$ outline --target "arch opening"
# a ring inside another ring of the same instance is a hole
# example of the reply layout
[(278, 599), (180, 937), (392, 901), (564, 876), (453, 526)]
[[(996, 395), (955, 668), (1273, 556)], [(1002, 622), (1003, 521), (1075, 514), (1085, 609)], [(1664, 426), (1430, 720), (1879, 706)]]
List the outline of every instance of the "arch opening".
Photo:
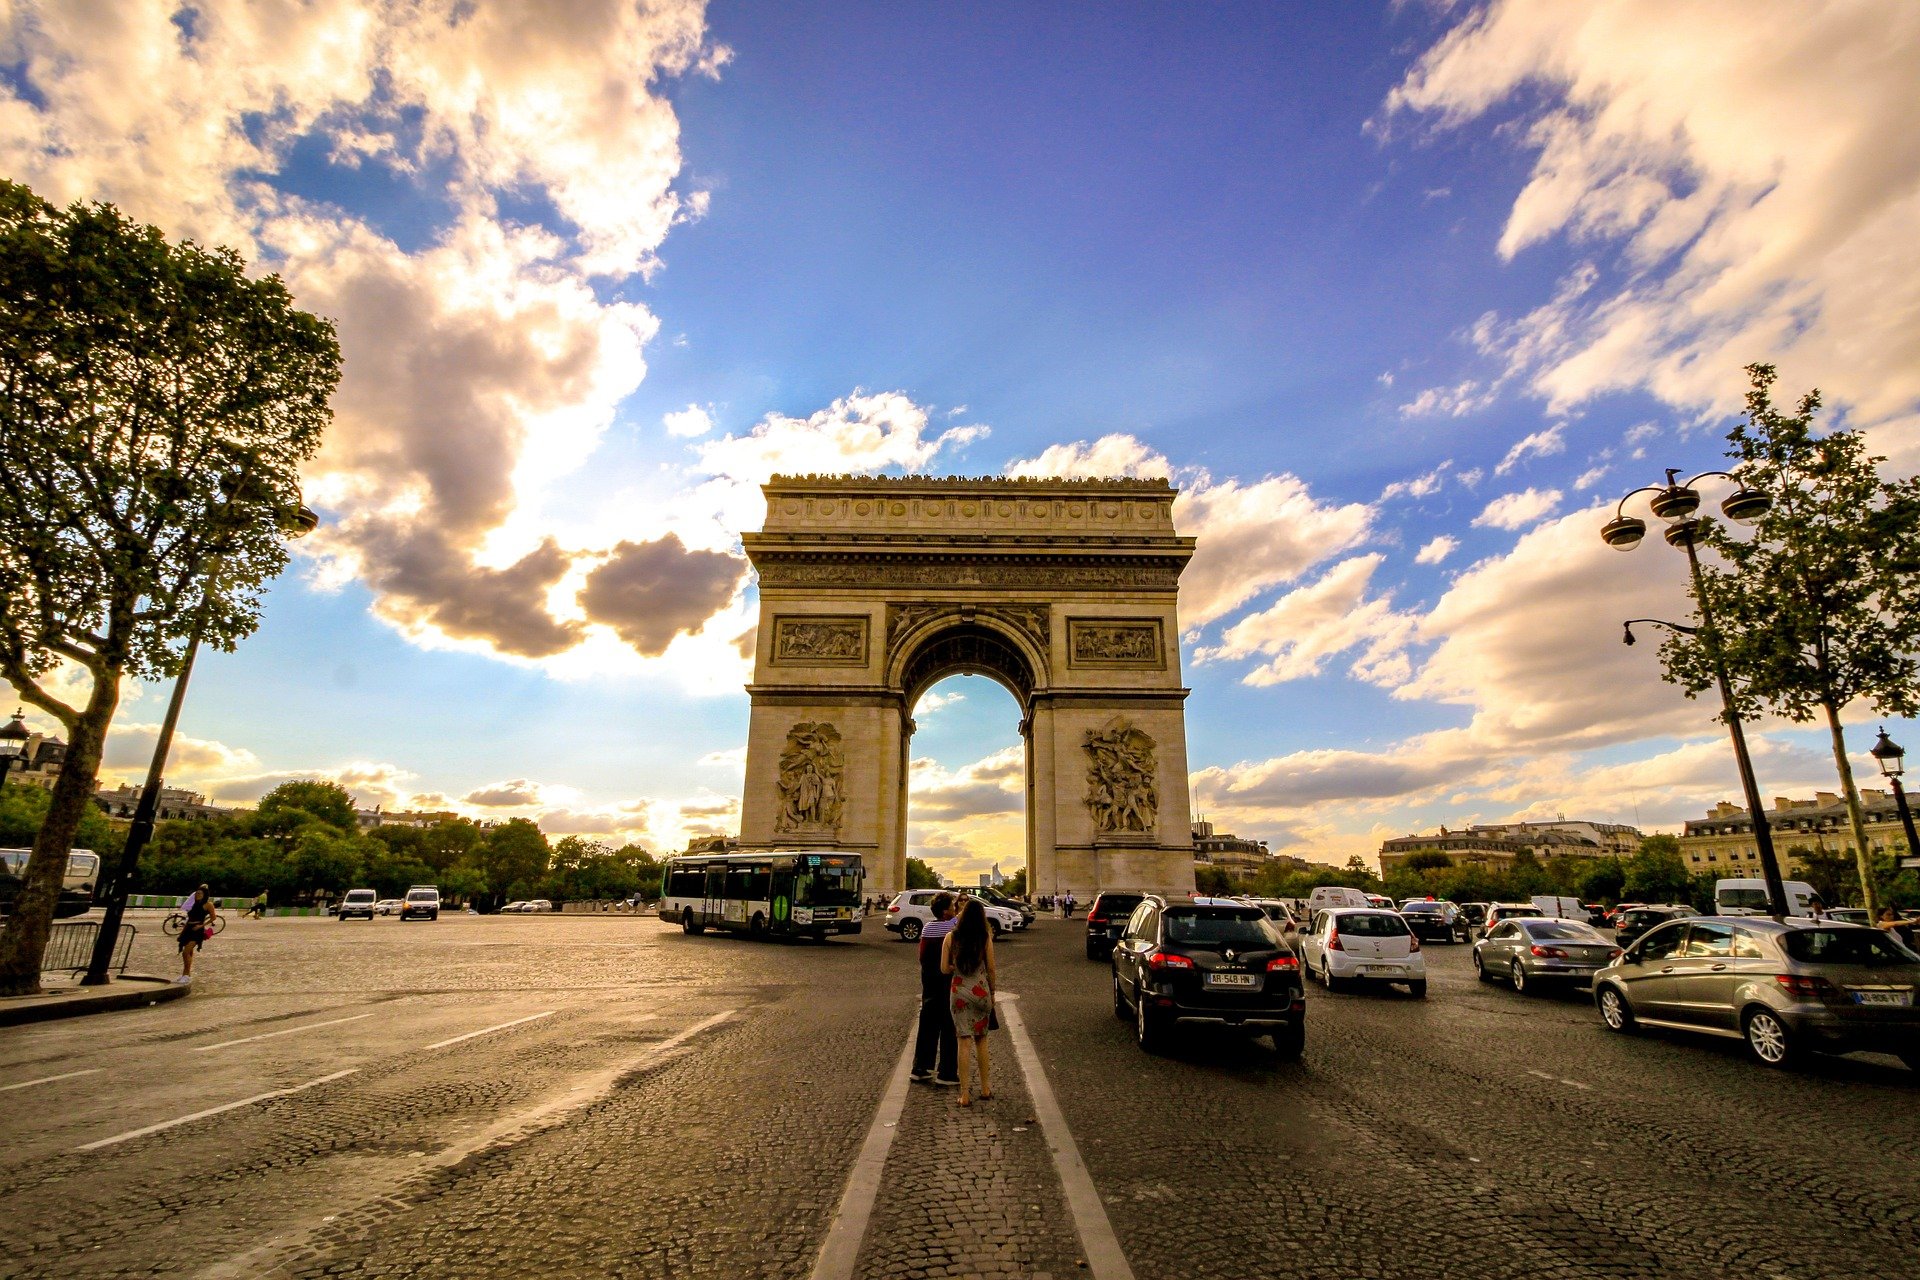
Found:
[(1012, 693), (1024, 716), (1037, 683), (1032, 664), (1014, 643), (990, 627), (965, 623), (945, 629), (922, 642), (903, 666), (901, 680), (906, 706), (911, 710), (923, 693), (944, 677), (955, 674), (972, 674), (990, 676)]
[[(971, 679), (972, 672), (953, 671), (929, 683), (911, 706), (913, 714), (905, 729), (909, 740), (904, 831), (905, 856), (957, 885), (974, 885), (994, 869), (1007, 878), (1029, 867), (1029, 737), (1017, 698), (997, 678)], [(909, 881), (924, 884), (920, 869), (908, 864)]]

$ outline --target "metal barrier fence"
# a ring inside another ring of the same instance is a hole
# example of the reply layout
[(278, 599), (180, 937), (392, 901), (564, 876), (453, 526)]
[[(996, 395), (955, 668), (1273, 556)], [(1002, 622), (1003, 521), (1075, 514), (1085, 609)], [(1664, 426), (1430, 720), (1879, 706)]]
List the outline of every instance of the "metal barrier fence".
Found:
[[(98, 920), (56, 922), (52, 925), (48, 943), (40, 965), (42, 972), (82, 972), (89, 967), (99, 928)], [(124, 975), (137, 929), (130, 924), (123, 923), (115, 942), (114, 955), (108, 967)]]

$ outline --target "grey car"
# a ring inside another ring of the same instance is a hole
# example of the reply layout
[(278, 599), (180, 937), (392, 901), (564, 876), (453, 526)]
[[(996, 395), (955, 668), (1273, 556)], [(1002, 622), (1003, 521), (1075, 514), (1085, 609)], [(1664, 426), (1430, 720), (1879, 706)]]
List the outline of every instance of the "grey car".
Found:
[(1520, 917), (1498, 921), (1474, 947), (1473, 963), (1481, 982), (1492, 982), (1504, 977), (1518, 994), (1536, 990), (1552, 983), (1586, 985), (1621, 952), (1607, 937), (1585, 923), (1559, 919)]
[(1610, 1029), (1625, 1033), (1642, 1026), (1679, 1029), (1744, 1040), (1753, 1056), (1766, 1066), (1786, 1066), (1806, 1052), (1874, 1051), (1895, 1054), (1910, 1068), (1920, 1072), (1920, 957), (1883, 931), (1851, 924), (1746, 917), (1694, 919), (1663, 924), (1642, 937), (1595, 977), (1594, 994), (1601, 1018)]

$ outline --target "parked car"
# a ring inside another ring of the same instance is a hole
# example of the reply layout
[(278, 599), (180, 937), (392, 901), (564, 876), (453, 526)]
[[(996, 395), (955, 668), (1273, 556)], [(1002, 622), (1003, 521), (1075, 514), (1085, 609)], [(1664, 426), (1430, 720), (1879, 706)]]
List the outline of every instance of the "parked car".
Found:
[(1086, 916), (1086, 955), (1089, 960), (1107, 959), (1125, 932), (1129, 918), (1146, 895), (1141, 892), (1101, 891), (1089, 905)]
[(1483, 937), (1497, 923), (1502, 920), (1517, 918), (1545, 918), (1545, 913), (1531, 904), (1507, 903), (1494, 903), (1487, 906), (1480, 923), (1473, 931), (1476, 938)]
[(1317, 977), (1330, 992), (1353, 980), (1404, 984), (1414, 996), (1424, 998), (1427, 993), (1427, 976), (1423, 953), (1407, 922), (1395, 911), (1370, 908), (1335, 908), (1318, 914), (1314, 929), (1303, 939), (1301, 960), (1305, 969)]
[(1604, 934), (1581, 922), (1566, 919), (1514, 918), (1498, 922), (1475, 946), (1472, 959), (1477, 974), (1483, 983), (1506, 977), (1516, 993), (1526, 993), (1551, 983), (1589, 985), (1595, 974), (1621, 953)]
[(1022, 918), (1022, 928), (1031, 925), (1036, 917), (1036, 913), (1030, 904), (1009, 897), (992, 888), (982, 886), (963, 889), (958, 891), (968, 895), (979, 898), (985, 903), (1018, 913)]
[(1298, 1058), (1304, 1050), (1306, 1006), (1298, 956), (1281, 939), (1261, 909), (1249, 905), (1180, 902), (1145, 896), (1111, 955), (1114, 1015), (1133, 1022), (1137, 1044), (1151, 1053), (1162, 1049), (1182, 1025), (1212, 1025), (1270, 1036), (1279, 1057)]
[(1398, 910), (1416, 937), (1423, 940), (1462, 943), (1468, 940), (1468, 925), (1453, 903), (1430, 898), (1407, 899)]
[(436, 886), (413, 886), (407, 892), (399, 917), (403, 921), (413, 918), (437, 920), (440, 908), (440, 895)]
[(357, 917), (364, 918), (370, 921), (374, 918), (377, 908), (377, 892), (370, 888), (348, 890), (337, 908), (337, 918), (342, 921)]
[[(955, 891), (938, 889), (904, 890), (888, 906), (884, 929), (899, 933), (905, 941), (917, 941), (926, 924), (933, 920), (932, 901), (941, 894)], [(1024, 923), (1017, 912), (983, 902), (989, 927), (994, 937), (1022, 928)]]
[(551, 913), (557, 911), (551, 900), (541, 899), (535, 899), (526, 901), (522, 908), (523, 913)]
[(1628, 1034), (1642, 1026), (1678, 1029), (1743, 1040), (1755, 1059), (1766, 1066), (1784, 1067), (1806, 1052), (1876, 1051), (1896, 1054), (1911, 1070), (1920, 1071), (1920, 957), (1874, 928), (1801, 919), (1699, 917), (1660, 925), (1642, 937), (1595, 977), (1595, 999), (1602, 1021), (1612, 1030)]
[(500, 908), (500, 914), (515, 913), (524, 913), (527, 909), (527, 903), (523, 900), (515, 900), (507, 903)]
[(378, 915), (391, 915), (400, 912), (405, 904), (400, 899), (380, 899), (375, 906), (375, 910)]
[(1617, 913), (1614, 921), (1615, 945), (1624, 948), (1654, 927), (1672, 920), (1688, 918), (1697, 914), (1689, 907), (1678, 905), (1647, 904), (1635, 906)]

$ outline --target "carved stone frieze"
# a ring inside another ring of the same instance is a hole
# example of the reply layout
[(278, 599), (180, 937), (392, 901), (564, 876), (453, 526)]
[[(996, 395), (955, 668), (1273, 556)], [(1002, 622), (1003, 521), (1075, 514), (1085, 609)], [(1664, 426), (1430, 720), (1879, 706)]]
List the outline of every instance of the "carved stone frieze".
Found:
[(930, 589), (983, 588), (1010, 590), (1086, 590), (1172, 593), (1177, 589), (1181, 566), (1177, 563), (1132, 565), (1058, 565), (1041, 563), (999, 564), (972, 562), (930, 562), (786, 561), (768, 557), (758, 565), (761, 586), (872, 589), (903, 587)]
[(790, 728), (779, 761), (778, 786), (780, 802), (775, 824), (779, 832), (832, 834), (838, 830), (842, 808), (845, 761), (840, 732), (832, 723), (803, 721)]
[(1086, 731), (1084, 745), (1089, 758), (1087, 804), (1097, 834), (1151, 833), (1156, 827), (1158, 803), (1157, 768), (1154, 739), (1116, 715), (1100, 729)]
[(1074, 618), (1068, 620), (1068, 648), (1070, 664), (1077, 667), (1131, 667), (1164, 669), (1165, 661), (1160, 622), (1156, 619), (1129, 619), (1119, 620)]
[(867, 661), (868, 618), (862, 615), (828, 617), (811, 615), (778, 615), (774, 623), (774, 663), (786, 665), (862, 665)]

